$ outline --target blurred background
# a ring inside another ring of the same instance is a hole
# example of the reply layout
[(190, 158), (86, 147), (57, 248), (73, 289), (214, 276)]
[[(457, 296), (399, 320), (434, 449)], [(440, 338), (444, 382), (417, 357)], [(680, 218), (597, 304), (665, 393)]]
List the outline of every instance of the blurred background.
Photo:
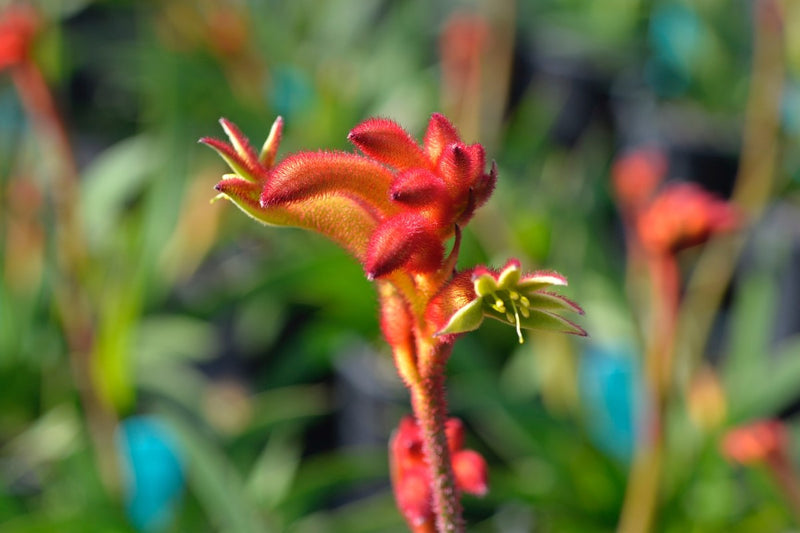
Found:
[[(466, 230), (459, 265), (502, 264), (512, 255), (528, 267), (557, 269), (571, 279), (567, 294), (584, 306), (588, 340), (533, 333), (519, 346), (513, 329), (492, 322), (459, 340), (449, 365), (449, 407), (467, 426), (467, 444), (489, 460), (491, 491), (485, 498), (463, 498), (471, 532), (612, 532), (617, 524), (646, 400), (642, 358), (648, 335), (639, 305), (642, 289), (630, 282), (625, 223), (616, 206), (611, 177), (619, 156), (644, 147), (664, 155), (666, 179), (695, 182), (726, 199), (733, 194), (749, 215), (740, 246), (720, 255), (719, 304), (705, 311), (709, 326), (675, 349), (676, 368), (657, 518), (657, 531), (788, 531), (797, 525), (792, 504), (767, 461), (746, 468), (719, 452), (726, 431), (756, 419), (775, 419), (787, 430), (787, 453), (800, 459), (796, 412), (800, 402), (800, 5), (790, 0), (521, 0), (483, 1), (315, 0), (41, 0), (0, 3), (0, 438), (0, 532), (188, 531), (405, 532), (388, 483), (387, 440), (410, 404), (379, 333), (375, 292), (356, 262), (323, 238), (297, 230), (260, 227), (227, 202), (209, 203), (225, 163), (195, 140), (222, 134), (216, 119), (228, 117), (259, 147), (277, 114), (287, 121), (280, 155), (303, 149), (345, 148), (348, 129), (371, 115), (392, 117), (420, 139), (431, 112), (441, 111), (453, 120), (467, 142), (481, 142), (500, 168), (497, 192)], [(694, 247), (678, 255), (685, 302), (698, 304), (691, 282), (705, 249)], [(703, 323), (688, 312), (681, 324)]]

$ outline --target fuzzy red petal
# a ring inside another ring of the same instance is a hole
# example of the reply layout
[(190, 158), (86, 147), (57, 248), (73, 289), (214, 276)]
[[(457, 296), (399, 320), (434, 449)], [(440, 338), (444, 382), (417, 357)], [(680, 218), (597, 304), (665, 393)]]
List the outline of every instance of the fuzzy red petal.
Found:
[(440, 177), (431, 171), (423, 168), (413, 168), (400, 173), (395, 177), (390, 189), (390, 195), (392, 200), (405, 204), (419, 206), (435, 203), (447, 204), (450, 200), (446, 186)]
[(255, 152), (252, 148), (248, 139), (238, 128), (235, 124), (224, 118), (220, 118), (219, 121), (230, 141), (232, 146), (236, 152), (243, 160), (247, 161), (249, 165), (254, 167), (258, 165), (258, 159)]
[(265, 171), (258, 165), (237, 153), (234, 147), (223, 141), (209, 137), (204, 137), (199, 140), (199, 142), (208, 146), (215, 150), (226, 162), (231, 169), (238, 175), (243, 178), (252, 181), (261, 181), (266, 179), (267, 175)]
[(433, 164), (437, 164), (446, 146), (455, 143), (460, 143), (461, 140), (456, 129), (448, 119), (439, 113), (435, 113), (431, 116), (424, 138), (424, 148), (430, 160)]
[(368, 156), (382, 163), (401, 171), (416, 167), (429, 168), (431, 165), (424, 152), (416, 142), (402, 127), (392, 120), (381, 118), (371, 118), (361, 123), (351, 130), (347, 138), (357, 147)]
[(420, 215), (412, 213), (403, 213), (388, 220), (378, 227), (370, 239), (365, 266), (368, 278), (375, 279), (386, 275), (402, 267), (414, 272), (433, 272), (441, 265), (444, 255), (443, 244), (432, 227), (429, 220)]
[(269, 225), (292, 226), (312, 230), (325, 236), (338, 244), (362, 262), (366, 260), (367, 245), (370, 237), (378, 226), (378, 218), (360, 200), (345, 195), (319, 196), (288, 204), (263, 207), (260, 203), (260, 185), (241, 178), (225, 178), (214, 188), (236, 204), (240, 209), (255, 219)]
[(389, 188), (394, 177), (387, 168), (369, 159), (358, 155), (341, 152), (301, 152), (288, 157), (274, 168), (262, 192), (261, 201), (264, 206), (277, 205), (305, 199), (310, 197), (343, 194), (360, 199), (382, 217), (394, 213), (397, 209), (389, 200)]

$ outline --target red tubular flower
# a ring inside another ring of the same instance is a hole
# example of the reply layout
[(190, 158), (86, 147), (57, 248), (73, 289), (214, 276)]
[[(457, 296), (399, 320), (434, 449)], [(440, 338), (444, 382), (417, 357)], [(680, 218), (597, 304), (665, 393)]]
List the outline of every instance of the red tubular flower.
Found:
[(673, 253), (704, 242), (713, 234), (733, 230), (741, 224), (741, 214), (729, 203), (718, 198), (692, 183), (677, 183), (665, 188), (638, 217), (637, 228), (640, 240), (646, 249), (657, 254)]
[(17, 65), (27, 59), (33, 38), (39, 25), (39, 21), (35, 12), (31, 7), (24, 5), (11, 5), (3, 10), (0, 14), (0, 70)]
[[(425, 461), (421, 431), (415, 420), (408, 415), (402, 419), (390, 442), (390, 455), (393, 487), (398, 507), (413, 531), (426, 524), (432, 524), (434, 519), (429, 473)], [(478, 496), (484, 496), (488, 491), (488, 470), (486, 462), (478, 452), (462, 449), (464, 440), (464, 428), (460, 420), (451, 417), (446, 424), (446, 431), (457, 488), (464, 492)]]

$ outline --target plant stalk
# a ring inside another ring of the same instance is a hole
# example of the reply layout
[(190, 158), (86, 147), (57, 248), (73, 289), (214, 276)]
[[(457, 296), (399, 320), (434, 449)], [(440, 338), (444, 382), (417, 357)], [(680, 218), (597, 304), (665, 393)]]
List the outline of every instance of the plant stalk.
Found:
[(436, 516), (436, 529), (438, 533), (462, 533), (464, 529), (459, 491), (456, 487), (445, 427), (447, 415), (444, 381), (444, 362), (452, 345), (424, 343), (426, 349), (432, 351), (423, 359), (437, 362), (424, 369), (420, 380), (411, 390), (413, 411), (421, 431), (423, 442), (423, 449), (428, 465), (431, 483), (433, 509)]
[(672, 255), (660, 255), (649, 259), (649, 273), (652, 286), (650, 305), (652, 310), (648, 330), (649, 341), (645, 359), (645, 368), (650, 400), (647, 405), (646, 432), (640, 436), (632, 465), (617, 533), (645, 533), (651, 530), (655, 515), (663, 462), (664, 426), (673, 374), (673, 355), (679, 292), (679, 273), (677, 263)]

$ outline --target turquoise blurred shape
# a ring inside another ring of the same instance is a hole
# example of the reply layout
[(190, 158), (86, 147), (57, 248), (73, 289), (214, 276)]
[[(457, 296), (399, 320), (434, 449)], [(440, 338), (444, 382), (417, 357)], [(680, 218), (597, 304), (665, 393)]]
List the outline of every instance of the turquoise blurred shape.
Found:
[(606, 453), (627, 464), (631, 459), (634, 448), (637, 425), (636, 400), (639, 396), (640, 374), (636, 360), (629, 346), (621, 345), (591, 345), (584, 351), (579, 370), (579, 383), (588, 432), (595, 445)]
[(669, 4), (657, 8), (652, 15), (649, 30), (649, 40), (656, 55), (667, 64), (685, 76), (689, 76), (695, 59), (701, 50), (705, 29), (702, 22), (694, 11), (687, 6), (675, 4)]
[(315, 92), (311, 80), (303, 71), (291, 67), (283, 66), (275, 69), (272, 74), (272, 84), (269, 96), (276, 112), (291, 122), (291, 117), (305, 108), (309, 107), (315, 99)]
[(781, 116), (784, 127), (789, 133), (796, 136), (800, 134), (800, 82), (791, 77), (784, 86), (781, 109)]
[(184, 487), (184, 471), (180, 448), (175, 437), (166, 424), (154, 416), (135, 416), (126, 419), (120, 423), (117, 433), (117, 445), (123, 467), (124, 479), (124, 492), (127, 515), (137, 530), (147, 532), (162, 531), (168, 526)]
[(650, 20), (648, 38), (653, 53), (645, 68), (646, 77), (658, 94), (665, 97), (675, 97), (686, 91), (692, 78), (692, 72), (700, 54), (707, 31), (704, 23), (690, 7), (677, 4), (667, 4), (654, 9)]

